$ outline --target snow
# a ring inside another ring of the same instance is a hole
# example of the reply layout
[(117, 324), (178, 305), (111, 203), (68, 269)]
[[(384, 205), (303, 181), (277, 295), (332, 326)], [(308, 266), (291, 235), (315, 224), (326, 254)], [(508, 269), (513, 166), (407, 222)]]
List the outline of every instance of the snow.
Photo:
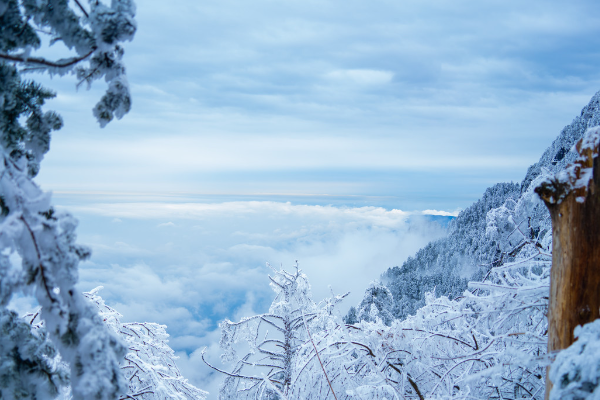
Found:
[(600, 127), (594, 127), (588, 129), (580, 140), (574, 145), (578, 155), (574, 162), (563, 170), (559, 171), (553, 176), (549, 176), (539, 184), (539, 191), (544, 200), (552, 204), (560, 204), (569, 193), (576, 193), (576, 201), (580, 203), (584, 203), (590, 183), (593, 178), (593, 159), (599, 155), (600, 151)]
[(577, 339), (569, 348), (560, 351), (550, 369), (549, 377), (553, 384), (553, 388), (550, 394), (550, 400), (572, 400), (579, 399), (596, 400), (600, 399), (600, 319), (575, 328), (574, 334)]

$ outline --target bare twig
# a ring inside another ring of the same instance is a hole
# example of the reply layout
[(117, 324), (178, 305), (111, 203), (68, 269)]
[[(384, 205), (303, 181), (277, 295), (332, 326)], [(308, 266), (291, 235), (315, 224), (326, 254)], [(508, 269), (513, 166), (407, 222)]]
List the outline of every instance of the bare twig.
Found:
[(317, 348), (312, 338), (312, 336), (309, 329), (304, 317), (304, 313), (302, 311), (302, 317), (310, 340), (315, 350), (317, 357), (330, 388), (333, 395), (336, 400), (337, 400), (337, 397), (335, 393), (331, 383), (320, 358), (320, 356)]
[(263, 378), (254, 377), (241, 375), (237, 374), (233, 374), (226, 371), (220, 369), (212, 365), (205, 360), (204, 355), (205, 348), (201, 353), (201, 357), (204, 363), (208, 366), (216, 371), (220, 372), (224, 374), (232, 377), (245, 379), (259, 381), (263, 381)]
[(437, 336), (453, 340), (476, 350), (477, 350), (474, 346), (460, 339), (449, 336), (420, 329), (408, 328), (404, 328), (401, 330), (406, 331), (413, 331), (420, 332), (428, 334), (432, 336)]
[(83, 7), (79, 1), (80, 0), (74, 0), (77, 5), (83, 13), (87, 19), (88, 17), (89, 19), (89, 14), (87, 12)]
[[(407, 378), (409, 382), (415, 391), (417, 395), (418, 395), (420, 400), (424, 400), (424, 398), (419, 389), (415, 381), (407, 374)], [(402, 373), (396, 366), (391, 363), (388, 362), (388, 365), (393, 369), (399, 373), (401, 376), (402, 374)]]

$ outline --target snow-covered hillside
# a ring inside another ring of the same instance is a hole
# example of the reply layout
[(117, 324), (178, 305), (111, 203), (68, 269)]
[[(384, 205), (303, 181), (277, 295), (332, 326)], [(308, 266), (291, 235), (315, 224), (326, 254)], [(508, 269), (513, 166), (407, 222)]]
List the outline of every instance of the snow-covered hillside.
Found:
[[(512, 238), (490, 235), (486, 230), (491, 211), (501, 206), (511, 199), (516, 203), (521, 200), (530, 187), (535, 178), (544, 173), (555, 173), (574, 161), (577, 154), (572, 148), (576, 141), (580, 139), (588, 128), (600, 125), (600, 92), (597, 92), (570, 125), (566, 126), (537, 162), (529, 168), (521, 184), (515, 183), (499, 183), (487, 189), (482, 198), (460, 213), (457, 218), (450, 223), (447, 237), (430, 243), (401, 265), (389, 269), (381, 275), (381, 280), (393, 296), (392, 312), (396, 318), (403, 319), (410, 315), (425, 304), (425, 294), (435, 289), (435, 295), (453, 298), (461, 295), (467, 287), (468, 281), (480, 281), (490, 270), (492, 266), (499, 266), (514, 260), (521, 249), (518, 243), (511, 243)], [(523, 218), (528, 219), (528, 233), (532, 239), (537, 238), (541, 239), (547, 232), (546, 222), (549, 218), (547, 209), (540, 203), (530, 209)], [(361, 311), (352, 309), (346, 318), (348, 322), (353, 322)], [(364, 304), (373, 302), (365, 299)], [(368, 289), (365, 296), (370, 296)]]

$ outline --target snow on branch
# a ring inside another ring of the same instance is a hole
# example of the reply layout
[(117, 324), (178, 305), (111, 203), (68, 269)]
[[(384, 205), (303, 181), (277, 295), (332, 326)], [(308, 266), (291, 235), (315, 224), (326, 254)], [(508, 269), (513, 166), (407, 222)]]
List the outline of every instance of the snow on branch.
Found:
[(120, 399), (134, 398), (144, 395), (142, 399), (151, 400), (165, 400), (169, 399), (186, 400), (200, 400), (205, 399), (208, 393), (193, 386), (182, 376), (175, 362), (176, 357), (174, 351), (169, 347), (166, 326), (148, 322), (140, 323), (123, 323), (119, 321), (122, 315), (112, 308), (106, 305), (104, 300), (97, 294), (102, 287), (98, 287), (84, 294), (97, 308), (102, 319), (112, 332), (120, 336), (128, 348), (128, 352), (121, 364), (121, 368), (127, 381), (128, 389), (126, 393), (121, 395)]
[[(526, 216), (539, 202), (532, 188), (517, 202), (512, 201), (490, 212), (488, 222), (490, 234), (496, 236), (506, 257), (490, 269), (483, 282), (473, 282), (460, 298), (435, 297), (433, 293), (426, 295), (425, 306), (403, 321), (393, 320), (388, 327), (380, 317), (350, 325), (339, 324), (332, 318), (327, 328), (314, 332), (311, 341), (304, 343), (299, 350), (296, 365), (297, 374), (292, 386), (294, 396), (299, 398), (322, 399), (333, 398), (329, 390), (357, 399), (416, 399), (543, 398), (545, 386), (545, 367), (550, 362), (546, 354), (548, 321), (545, 315), (548, 303), (551, 235), (549, 217), (535, 228), (543, 232), (533, 235)], [(385, 290), (377, 290), (377, 297), (387, 298)]]
[(590, 182), (593, 178), (593, 172), (594, 160), (597, 159), (600, 152), (600, 127), (595, 127), (587, 130), (582, 138), (574, 145), (575, 149), (579, 155), (572, 165), (561, 171), (554, 176), (542, 181), (536, 189), (536, 191), (545, 202), (549, 204), (558, 204), (562, 202), (568, 194), (573, 192), (580, 203), (584, 202), (585, 200)]
[[(309, 281), (296, 264), (296, 273), (273, 269), (274, 274), (269, 277), (271, 287), (276, 294), (268, 313), (244, 319), (237, 323), (226, 320), (220, 324), (222, 334), (221, 346), (224, 351), (221, 359), (225, 362), (235, 362), (234, 368), (229, 372), (213, 366), (202, 356), (205, 363), (210, 367), (226, 376), (221, 392), (221, 398), (251, 399), (284, 398), (292, 399), (301, 398), (305, 399), (314, 398), (324, 399), (331, 394), (336, 395), (331, 384), (324, 390), (312, 388), (310, 393), (302, 390), (308, 383), (313, 381), (312, 370), (301, 366), (306, 354), (306, 348), (312, 343), (313, 351), (317, 351), (317, 345), (311, 341), (311, 331), (320, 334), (336, 326), (333, 309), (347, 295), (333, 296), (317, 305), (313, 302)], [(322, 364), (318, 374), (325, 380), (329, 379), (326, 365)], [(239, 351), (246, 353), (241, 357), (236, 356)]]
[[(89, 13), (78, 0), (74, 1), (77, 12), (71, 8), (67, 2), (56, 2), (45, 0), (35, 2), (21, 0), (9, 3), (3, 17), (3, 21), (11, 21), (3, 32), (3, 36), (0, 40), (0, 59), (20, 67), (22, 72), (31, 71), (62, 75), (73, 74), (79, 79), (79, 84), (84, 83), (91, 85), (93, 81), (104, 78), (108, 85), (107, 91), (94, 108), (93, 113), (102, 127), (115, 118), (120, 118), (131, 109), (131, 98), (125, 74), (125, 67), (122, 61), (124, 51), (122, 47), (123, 42), (132, 40), (137, 29), (135, 18), (136, 7), (132, 0), (113, 0), (109, 6), (100, 1), (89, 1)], [(32, 56), (30, 53), (42, 45), (37, 32), (43, 32), (49, 34), (54, 42), (61, 42), (74, 53), (72, 57), (54, 61), (44, 57)]]

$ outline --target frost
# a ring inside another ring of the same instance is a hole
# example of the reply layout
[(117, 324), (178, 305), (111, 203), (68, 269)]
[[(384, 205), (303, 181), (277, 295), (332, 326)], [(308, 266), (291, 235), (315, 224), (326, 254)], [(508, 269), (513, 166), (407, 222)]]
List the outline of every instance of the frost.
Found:
[[(89, 1), (89, 11), (79, 2), (71, 5), (66, 1), (34, 0), (19, 0), (20, 10), (16, 2), (9, 2), (2, 18), (8, 29), (3, 29), (0, 41), (0, 57), (4, 62), (13, 63), (21, 67), (26, 71), (47, 72), (52, 75), (74, 74), (79, 80), (78, 86), (85, 83), (89, 87), (93, 81), (104, 78), (108, 85), (106, 93), (94, 109), (94, 114), (101, 126), (105, 126), (113, 117), (120, 118), (131, 109), (131, 98), (122, 60), (124, 51), (120, 43), (132, 40), (137, 30), (135, 18), (136, 7), (132, 0), (113, 0), (110, 5), (97, 1)], [(41, 42), (37, 32), (44, 32), (50, 36), (52, 43), (59, 41), (75, 53), (72, 57), (54, 60), (31, 56), (31, 50), (40, 47)], [(63, 123), (58, 116), (52, 113), (36, 115), (32, 123), (38, 125), (38, 130), (47, 131), (57, 128)], [(50, 139), (46, 134), (42, 139), (33, 143), (34, 151), (45, 153)], [(5, 109), (6, 102), (0, 101)]]
[[(67, 213), (55, 211), (51, 204), (50, 194), (42, 191), (33, 180), (50, 145), (50, 133), (62, 127), (62, 119), (54, 112), (43, 112), (42, 105), (56, 95), (33, 81), (22, 81), (21, 74), (32, 70), (60, 75), (75, 73), (82, 84), (104, 78), (108, 84), (108, 92), (100, 101), (106, 116), (119, 118), (130, 109), (130, 100), (122, 57), (123, 51), (120, 42), (131, 39), (135, 31), (135, 6), (129, 0), (114, 0), (109, 7), (98, 1), (89, 1), (89, 13), (79, 1), (51, 0), (11, 0), (0, 2), (0, 207), (0, 308), (6, 327), (0, 334), (0, 341), (7, 351), (19, 351), (20, 355), (3, 356), (0, 363), (10, 376), (0, 384), (21, 392), (6, 394), (6, 398), (32, 397), (45, 399), (56, 395), (37, 388), (53, 386), (39, 377), (32, 379), (33, 371), (44, 371), (54, 386), (62, 385), (66, 381), (44, 366), (44, 360), (57, 359), (69, 366), (71, 391), (74, 399), (113, 399), (126, 389), (119, 365), (127, 350), (122, 342), (106, 328), (96, 309), (75, 289), (78, 279), (78, 263), (90, 257), (90, 249), (76, 243), (76, 219)], [(30, 325), (14, 322), (14, 317), (6, 313), (5, 307), (14, 293), (33, 294), (42, 307), (40, 315), (44, 322), (44, 340), (39, 345), (42, 352), (32, 357), (29, 345), (42, 331)], [(48, 34), (51, 43), (61, 41), (72, 53), (72, 57), (59, 60), (51, 60), (34, 56), (42, 43), (39, 34)], [(19, 263), (11, 263), (7, 257), (18, 254)], [(49, 341), (57, 355), (50, 355)], [(16, 364), (8, 366), (10, 359)]]
[(1, 281), (0, 289), (3, 305), (7, 303), (14, 292), (33, 293), (42, 307), (41, 314), (50, 338), (60, 353), (63, 360), (71, 366), (71, 384), (75, 398), (88, 398), (94, 396), (99, 399), (110, 398), (122, 389), (118, 364), (125, 350), (120, 341), (106, 329), (96, 312), (74, 288), (77, 281), (77, 266), (79, 261), (89, 256), (89, 250), (75, 243), (76, 220), (69, 214), (55, 212), (49, 205), (49, 195), (41, 191), (32, 181), (25, 165), (16, 162), (0, 147), (0, 161), (5, 169), (0, 178), (0, 185), (5, 215), (0, 218), (1, 243), (4, 250), (17, 251), (21, 259), (21, 266), (8, 262), (4, 255), (0, 262)]
[(0, 399), (51, 399), (65, 393), (69, 380), (69, 368), (61, 360), (55, 347), (48, 337), (46, 330), (38, 324), (34, 323), (38, 313), (29, 315), (23, 320), (11, 311), (2, 308), (0, 312), (0, 331), (2, 335), (0, 342)]
[(587, 194), (588, 188), (590, 183), (593, 178), (593, 160), (600, 154), (600, 127), (595, 127), (587, 130), (584, 135), (575, 145), (578, 156), (573, 163), (565, 169), (550, 177), (541, 182), (536, 190), (540, 197), (550, 204), (560, 204), (568, 194), (575, 193), (577, 203), (583, 203)]
[[(546, 313), (548, 298), (551, 257), (549, 250), (549, 216), (536, 222), (543, 232), (532, 237), (528, 214), (539, 202), (532, 186), (516, 201), (509, 199), (498, 208), (488, 211), (491, 227), (499, 222), (502, 226), (494, 232), (506, 241), (504, 252), (513, 254), (510, 261), (493, 265), (482, 281), (472, 281), (459, 298), (438, 297), (432, 292), (425, 294), (425, 305), (404, 320), (395, 319), (388, 327), (378, 318), (349, 325), (332, 322), (328, 329), (317, 331), (313, 336), (317, 351), (308, 343), (303, 344), (298, 360), (302, 373), (295, 386), (294, 398), (334, 399), (326, 376), (330, 377), (331, 387), (336, 394), (344, 393), (357, 399), (435, 398), (445, 399), (508, 398), (543, 398), (545, 386), (547, 327)], [(324, 374), (316, 356), (318, 352), (327, 375)], [(378, 314), (376, 306), (371, 302), (368, 309)]]
[(106, 305), (104, 301), (98, 294), (102, 287), (98, 287), (83, 295), (96, 306), (102, 319), (112, 332), (120, 336), (127, 346), (128, 351), (121, 364), (121, 368), (124, 372), (128, 385), (128, 391), (120, 397), (129, 398), (139, 396), (144, 393), (143, 399), (150, 400), (166, 400), (170, 399), (183, 400), (204, 400), (208, 393), (193, 386), (182, 376), (175, 362), (176, 357), (174, 352), (168, 345), (168, 335), (166, 331), (166, 326), (148, 322), (140, 323), (123, 323), (119, 321), (122, 315), (112, 308)]
[[(296, 273), (290, 273), (282, 269), (273, 271), (274, 275), (269, 277), (271, 287), (276, 294), (268, 313), (246, 318), (237, 323), (226, 320), (220, 324), (222, 335), (220, 344), (224, 351), (222, 358), (224, 362), (236, 361), (235, 367), (229, 372), (220, 370), (212, 366), (205, 360), (208, 365), (227, 376), (220, 391), (220, 398), (234, 399), (255, 399), (288, 398), (317, 399), (325, 393), (319, 388), (311, 387), (310, 391), (304, 390), (317, 381), (312, 378), (312, 372), (304, 364), (312, 346), (311, 336), (334, 329), (338, 321), (333, 314), (333, 309), (345, 296), (334, 295), (318, 304), (313, 303), (309, 280), (296, 265)], [(242, 357), (237, 355), (239, 348), (245, 349)]]
[[(532, 237), (527, 212), (539, 202), (531, 187), (518, 201), (509, 200), (498, 209), (490, 210), (490, 216), (503, 215), (503, 235), (513, 235), (517, 249), (506, 247), (505, 252), (513, 253), (512, 261), (493, 266), (481, 281), (469, 283), (469, 289), (458, 298), (436, 297), (432, 291), (425, 295), (425, 305), (404, 320), (389, 320), (389, 327), (381, 316), (393, 299), (389, 291), (379, 283), (372, 283), (359, 310), (364, 320), (353, 324), (345, 324), (310, 300), (308, 280), (299, 270), (295, 275), (279, 270), (271, 280), (271, 286), (277, 294), (269, 313), (247, 318), (237, 323), (225, 321), (221, 324), (224, 359), (238, 361), (228, 374), (220, 394), (221, 399), (246, 398), (258, 399), (293, 398), (327, 400), (344, 394), (353, 399), (403, 399), (414, 398), (459, 399), (490, 398), (543, 398), (545, 385), (547, 310), (551, 256), (548, 249), (548, 228), (541, 234)], [(244, 342), (248, 346), (241, 357), (234, 351)], [(550, 222), (548, 217), (538, 224), (547, 228)]]
[(582, 326), (576, 327), (575, 332), (576, 341), (568, 348), (560, 351), (550, 369), (549, 377), (553, 384), (553, 388), (550, 394), (550, 400), (600, 399), (600, 391), (598, 387), (600, 383), (600, 319)]
[(370, 322), (382, 321), (387, 326), (391, 325), (394, 318), (391, 309), (393, 302), (393, 297), (389, 289), (379, 282), (373, 281), (369, 286), (361, 303), (358, 308), (358, 321), (362, 320)]

